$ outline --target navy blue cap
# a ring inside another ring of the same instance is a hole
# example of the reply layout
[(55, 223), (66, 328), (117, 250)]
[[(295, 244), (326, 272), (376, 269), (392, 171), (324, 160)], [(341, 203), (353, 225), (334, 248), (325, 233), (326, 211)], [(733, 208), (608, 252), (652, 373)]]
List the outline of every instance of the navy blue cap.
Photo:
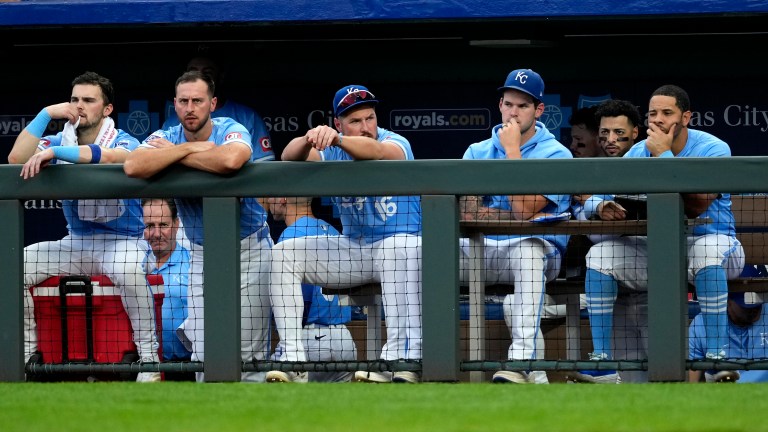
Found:
[(737, 304), (741, 307), (747, 309), (760, 307), (763, 303), (760, 298), (753, 293), (735, 292), (733, 293), (729, 293), (729, 299)]
[(333, 103), (333, 108), (335, 116), (338, 117), (348, 110), (356, 106), (363, 104), (370, 104), (375, 105), (379, 102), (375, 97), (365, 86), (359, 85), (349, 85), (342, 88), (336, 92)]

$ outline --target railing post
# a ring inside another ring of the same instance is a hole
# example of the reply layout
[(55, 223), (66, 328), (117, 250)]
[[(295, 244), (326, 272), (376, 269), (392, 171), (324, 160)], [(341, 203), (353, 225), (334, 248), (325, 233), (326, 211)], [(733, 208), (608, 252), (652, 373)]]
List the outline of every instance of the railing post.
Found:
[(228, 381), (240, 381), (242, 369), (241, 353), (240, 308), (241, 302), (240, 275), (240, 204), (238, 198), (215, 198), (209, 197), (203, 199), (204, 243), (204, 347), (205, 353), (204, 364), (205, 382)]
[(680, 195), (675, 193), (649, 194), (648, 201), (648, 338), (648, 375), (650, 381), (684, 381), (686, 377), (685, 363), (687, 350), (685, 344), (687, 332), (687, 261), (686, 238), (684, 226), (684, 209)]
[(458, 381), (460, 359), (459, 354), (459, 240), (459, 219), (457, 198), (453, 195), (423, 195), (422, 200), (423, 228), (422, 247), (422, 279), (423, 377), (423, 381)]
[(25, 381), (24, 364), (24, 342), (22, 325), (23, 315), (23, 289), (24, 285), (23, 268), (23, 231), (23, 211), (21, 201), (17, 200), (0, 200), (0, 218), (3, 222), (3, 228), (0, 233), (0, 273), (3, 279), (3, 286), (0, 290), (0, 381)]

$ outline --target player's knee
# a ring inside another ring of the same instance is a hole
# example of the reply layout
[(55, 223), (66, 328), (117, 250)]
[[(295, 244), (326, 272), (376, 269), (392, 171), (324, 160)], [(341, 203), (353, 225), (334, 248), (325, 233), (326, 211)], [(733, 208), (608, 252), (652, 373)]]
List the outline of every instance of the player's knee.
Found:
[(614, 241), (606, 241), (591, 247), (587, 253), (585, 258), (587, 267), (591, 269), (609, 269), (614, 267), (613, 263), (614, 257), (621, 257), (630, 256), (621, 243)]
[(513, 260), (521, 259), (522, 260), (529, 260), (536, 259), (541, 260), (546, 259), (546, 250), (547, 246), (545, 240), (536, 238), (522, 239), (510, 252), (510, 255)]
[(412, 258), (416, 258), (420, 257), (420, 246), (419, 237), (411, 234), (396, 234), (382, 240), (381, 247), (382, 252), (385, 258), (397, 258), (401, 259)]
[(274, 245), (271, 250), (272, 260), (274, 262), (289, 262), (302, 261), (305, 255), (306, 245), (301, 238), (296, 238), (292, 239), (288, 239), (280, 242)]

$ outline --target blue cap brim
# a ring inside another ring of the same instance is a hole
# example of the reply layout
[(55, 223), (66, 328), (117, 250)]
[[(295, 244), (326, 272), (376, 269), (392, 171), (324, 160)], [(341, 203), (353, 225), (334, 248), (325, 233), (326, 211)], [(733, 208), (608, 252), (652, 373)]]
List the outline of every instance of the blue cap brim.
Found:
[(537, 96), (531, 93), (527, 90), (523, 88), (514, 86), (502, 86), (497, 89), (498, 91), (515, 90), (522, 92), (529, 95), (535, 99), (536, 100), (540, 100)]
[(731, 293), (728, 298), (732, 301), (737, 304), (742, 308), (749, 309), (761, 307), (763, 303), (760, 301), (755, 301), (754, 295), (750, 295), (750, 302), (747, 301), (747, 293)]

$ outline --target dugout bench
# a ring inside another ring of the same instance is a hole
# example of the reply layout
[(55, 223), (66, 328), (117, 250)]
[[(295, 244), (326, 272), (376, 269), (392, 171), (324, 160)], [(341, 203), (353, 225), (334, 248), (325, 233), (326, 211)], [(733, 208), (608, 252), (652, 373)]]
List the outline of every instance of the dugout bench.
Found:
[[(546, 293), (553, 297), (558, 303), (566, 305), (565, 329), (566, 341), (566, 359), (578, 360), (582, 357), (580, 340), (582, 328), (579, 296), (584, 293), (584, 281), (578, 272), (570, 274), (588, 250), (583, 247), (586, 234), (596, 233), (603, 234), (641, 235), (647, 234), (647, 220), (607, 221), (591, 221), (569, 220), (542, 224), (534, 224), (527, 221), (460, 221), (462, 236), (470, 238), (470, 283), (462, 287), (462, 293), (468, 293), (469, 299), (468, 360), (473, 361), (485, 360), (487, 352), (485, 308), (486, 294), (503, 295), (514, 293), (514, 285), (494, 285), (486, 286), (483, 280), (483, 255), (484, 236), (488, 234), (568, 234), (572, 236), (565, 256), (560, 277), (546, 284)], [(744, 247), (746, 265), (763, 265), (768, 263), (768, 195), (732, 195), (732, 210), (735, 216), (737, 237)], [(338, 294), (344, 304), (367, 307), (366, 336), (366, 360), (378, 360), (382, 344), (382, 305), (380, 284), (373, 283), (342, 290), (326, 290), (327, 294)], [(729, 281), (729, 292), (755, 292), (768, 298), (768, 277), (740, 277)], [(470, 372), (470, 381), (483, 381), (483, 372)], [(708, 221), (692, 219), (685, 221), (686, 229)], [(694, 287), (689, 284), (689, 292), (694, 292)]]

